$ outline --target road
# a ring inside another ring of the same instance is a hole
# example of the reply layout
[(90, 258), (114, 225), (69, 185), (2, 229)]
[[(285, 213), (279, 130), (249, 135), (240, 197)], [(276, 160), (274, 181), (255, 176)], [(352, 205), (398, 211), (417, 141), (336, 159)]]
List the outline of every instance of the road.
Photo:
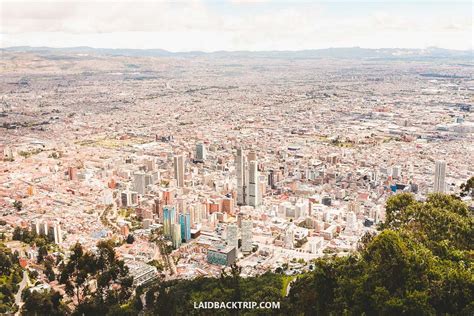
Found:
[(19, 311), (14, 315), (20, 315), (20, 311), (23, 304), (22, 299), (22, 293), (25, 287), (28, 285), (29, 281), (28, 274), (26, 270), (24, 270), (23, 273), (23, 278), (21, 282), (19, 283), (19, 287), (18, 291), (15, 295), (15, 304), (19, 307)]

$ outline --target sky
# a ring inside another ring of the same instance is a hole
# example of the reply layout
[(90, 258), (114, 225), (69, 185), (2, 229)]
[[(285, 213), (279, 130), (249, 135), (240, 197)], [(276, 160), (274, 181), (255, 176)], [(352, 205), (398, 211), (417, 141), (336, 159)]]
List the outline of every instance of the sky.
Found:
[(373, 0), (364, 1), (350, 0), (312, 0), (177, 0), (173, 1), (159, 0), (122, 0), (118, 1), (106, 0), (87, 1), (67, 0), (0, 0), (0, 47), (23, 46), (38, 46), (61, 47), (87, 46), (99, 48), (158, 48), (176, 52), (181, 51), (192, 51), (247, 50), (251, 51), (274, 50), (298, 50), (337, 47), (390, 48), (418, 48), (437, 47), (462, 50), (473, 50), (473, 7), (471, 1), (443, 0), (401, 0), (395, 1)]

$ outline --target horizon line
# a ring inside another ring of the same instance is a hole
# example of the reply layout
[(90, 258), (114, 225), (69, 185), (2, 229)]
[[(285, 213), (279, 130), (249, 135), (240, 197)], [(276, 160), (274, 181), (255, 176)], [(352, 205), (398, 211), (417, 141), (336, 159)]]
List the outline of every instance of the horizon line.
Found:
[(98, 50), (102, 49), (113, 50), (131, 50), (144, 51), (159, 50), (170, 53), (203, 53), (207, 54), (218, 53), (233, 53), (244, 52), (248, 53), (281, 52), (303, 52), (334, 49), (353, 49), (376, 50), (419, 50), (438, 49), (456, 52), (473, 52), (474, 48), (466, 49), (459, 49), (447, 48), (436, 46), (429, 46), (424, 48), (402, 47), (386, 47), (372, 48), (357, 46), (333, 46), (321, 48), (299, 49), (291, 50), (293, 49), (275, 50), (220, 50), (208, 51), (198, 50), (176, 51), (169, 50), (162, 48), (133, 48), (121, 47), (117, 48), (111, 47), (96, 47), (84, 45), (74, 46), (41, 46), (19, 45), (15, 46), (10, 46), (4, 47), (0, 46), (1, 51), (2, 50), (25, 48), (36, 49), (74, 49), (85, 48)]

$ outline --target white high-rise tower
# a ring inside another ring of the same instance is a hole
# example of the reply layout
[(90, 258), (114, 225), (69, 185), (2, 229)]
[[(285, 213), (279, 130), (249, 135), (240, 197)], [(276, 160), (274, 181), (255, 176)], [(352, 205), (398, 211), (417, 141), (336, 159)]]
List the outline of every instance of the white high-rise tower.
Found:
[(250, 160), (249, 163), (249, 175), (248, 196), (248, 204), (255, 207), (259, 205), (260, 205), (259, 184), (259, 180), (258, 163), (256, 159), (256, 157), (254, 160)]
[(174, 158), (174, 175), (177, 182), (177, 186), (180, 187), (184, 187), (184, 170), (185, 172), (184, 163), (184, 159), (183, 155), (176, 155)]
[(238, 148), (237, 151), (237, 155), (235, 161), (236, 166), (237, 188), (237, 204), (240, 205), (246, 205), (247, 203), (246, 177), (245, 166), (245, 157), (242, 148)]
[(436, 161), (435, 169), (434, 188), (434, 192), (445, 193), (446, 189), (445, 176), (446, 178), (446, 162), (444, 161)]

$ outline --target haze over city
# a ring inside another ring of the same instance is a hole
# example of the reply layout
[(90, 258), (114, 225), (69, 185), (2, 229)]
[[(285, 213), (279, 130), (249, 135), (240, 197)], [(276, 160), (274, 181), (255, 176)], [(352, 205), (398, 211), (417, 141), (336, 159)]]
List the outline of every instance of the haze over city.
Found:
[(186, 51), (291, 50), (316, 49), (334, 47), (394, 48), (419, 48), (436, 47), (463, 50), (472, 49), (472, 3), (468, 1), (357, 1), (255, 1), (239, 0), (209, 1), (203, 0), (177, 1), (25, 1), (1, 1), (1, 43), (2, 47), (15, 46), (41, 46), (62, 47), (89, 46), (99, 48), (158, 48), (174, 51)]

